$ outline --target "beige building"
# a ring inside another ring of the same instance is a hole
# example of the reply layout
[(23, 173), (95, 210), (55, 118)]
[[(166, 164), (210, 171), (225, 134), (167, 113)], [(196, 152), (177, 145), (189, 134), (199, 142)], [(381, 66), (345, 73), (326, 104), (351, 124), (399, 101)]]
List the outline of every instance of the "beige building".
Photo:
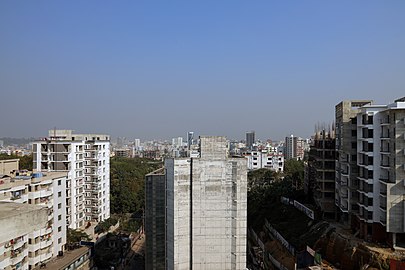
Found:
[(11, 172), (19, 169), (19, 159), (9, 159), (7, 160), (0, 160), (0, 175), (10, 175)]

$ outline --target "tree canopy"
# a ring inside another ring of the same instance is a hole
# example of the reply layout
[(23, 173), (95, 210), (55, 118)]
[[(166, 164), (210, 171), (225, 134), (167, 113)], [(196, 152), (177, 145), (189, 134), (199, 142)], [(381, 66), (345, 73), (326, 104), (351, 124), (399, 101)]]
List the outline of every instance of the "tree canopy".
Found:
[(115, 214), (132, 213), (141, 210), (144, 206), (144, 196), (145, 198), (144, 187), (145, 175), (161, 167), (162, 163), (147, 159), (141, 158), (129, 158), (115, 157), (111, 159), (110, 167), (111, 177), (111, 188), (110, 192), (111, 200), (111, 212)]
[(305, 170), (304, 162), (301, 160), (289, 159), (285, 161), (284, 172), (285, 178), (286, 178), (292, 181), (292, 183), (296, 189), (301, 189), (303, 188), (304, 176), (304, 168)]

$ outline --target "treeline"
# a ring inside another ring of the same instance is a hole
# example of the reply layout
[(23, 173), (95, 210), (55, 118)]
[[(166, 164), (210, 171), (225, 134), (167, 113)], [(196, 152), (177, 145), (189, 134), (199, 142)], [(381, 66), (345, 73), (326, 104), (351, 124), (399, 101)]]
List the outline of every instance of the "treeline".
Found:
[(145, 191), (144, 187), (145, 175), (161, 167), (163, 163), (141, 158), (123, 158), (113, 157), (110, 162), (110, 174), (111, 182), (110, 187), (111, 209), (111, 213), (116, 214), (134, 213), (143, 209), (144, 205)]

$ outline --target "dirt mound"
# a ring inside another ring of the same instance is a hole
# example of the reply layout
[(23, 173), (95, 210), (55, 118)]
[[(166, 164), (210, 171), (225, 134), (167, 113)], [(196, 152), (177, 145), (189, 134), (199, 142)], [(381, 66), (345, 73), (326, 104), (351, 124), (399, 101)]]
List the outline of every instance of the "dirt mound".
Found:
[(342, 269), (355, 270), (364, 268), (362, 269), (371, 269), (375, 268), (380, 269), (389, 269), (389, 259), (394, 257), (383, 253), (374, 251), (365, 245), (353, 240), (353, 239), (336, 232), (334, 229), (329, 229), (315, 244), (314, 248), (322, 254), (325, 254), (325, 260)]

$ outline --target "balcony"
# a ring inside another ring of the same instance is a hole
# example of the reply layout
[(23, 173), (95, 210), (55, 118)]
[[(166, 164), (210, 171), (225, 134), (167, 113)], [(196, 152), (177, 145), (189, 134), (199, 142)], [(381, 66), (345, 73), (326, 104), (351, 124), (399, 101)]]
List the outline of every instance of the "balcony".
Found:
[(382, 214), (384, 215), (380, 215), (380, 222), (384, 227), (386, 224), (386, 214), (385, 216), (383, 212)]
[(381, 120), (380, 118), (380, 122), (381, 126), (385, 126), (390, 125), (390, 120), (389, 116), (385, 117), (384, 116)]
[(380, 135), (380, 139), (383, 140), (389, 140), (390, 138), (390, 133), (381, 133)]
[(20, 237), (15, 239), (14, 239), (10, 241), (11, 246), (11, 250), (17, 250), (21, 248), (24, 249), (25, 248), (22, 248), (26, 243), (26, 238), (24, 237)]
[(391, 181), (389, 177), (390, 176), (380, 176), (379, 180), (384, 183), (386, 184), (393, 183), (395, 183)]
[(15, 265), (19, 263), (28, 255), (28, 250), (26, 249), (21, 250), (11, 251), (10, 261), (11, 265)]

